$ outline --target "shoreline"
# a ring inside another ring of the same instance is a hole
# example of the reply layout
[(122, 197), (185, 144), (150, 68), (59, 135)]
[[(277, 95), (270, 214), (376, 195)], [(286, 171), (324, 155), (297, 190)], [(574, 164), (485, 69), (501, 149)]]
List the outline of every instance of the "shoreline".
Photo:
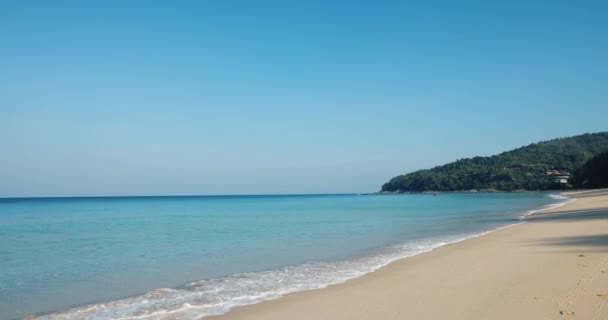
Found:
[[(398, 257), (384, 263), (375, 267), (371, 270), (344, 280), (324, 284), (320, 287), (290, 290), (279, 292), (270, 297), (243, 304), (235, 304), (230, 306), (224, 307), (221, 313), (204, 314), (196, 319), (223, 319), (223, 317), (237, 309), (250, 307), (258, 304), (276, 301), (295, 294), (322, 290), (347, 283), (380, 271), (385, 268), (394, 263), (421, 255), (426, 254), (443, 247), (454, 245), (490, 234), (505, 229), (518, 226), (527, 222), (526, 218), (532, 215), (551, 210), (564, 206), (576, 200), (576, 199), (564, 196), (563, 201), (550, 204), (534, 210), (530, 210), (520, 216), (520, 221), (498, 227), (494, 229), (484, 231), (465, 235), (461, 235), (456, 239), (434, 245), (427, 249)], [(457, 191), (448, 193), (464, 194), (477, 193), (479, 192)], [(561, 193), (550, 191), (539, 191), (552, 195), (560, 196)], [(498, 193), (503, 191), (481, 191), (478, 193)], [(386, 194), (417, 194), (415, 193), (383, 193)], [(556, 197), (555, 200), (562, 200)], [(430, 192), (420, 192), (424, 194)], [(528, 191), (531, 192), (540, 192), (538, 191)]]
[[(519, 209), (513, 212), (511, 219), (502, 221), (501, 225), (450, 235), (445, 234), (430, 238), (401, 248), (403, 243), (389, 246), (383, 250), (360, 256), (354, 259), (298, 265), (289, 269), (298, 268), (302, 270), (283, 270), (296, 278), (292, 284), (287, 278), (288, 283), (283, 283), (282, 288), (257, 287), (258, 291), (253, 294), (239, 297), (212, 304), (198, 305), (196, 300), (197, 288), (200, 284), (204, 285), (208, 280), (199, 280), (191, 281), (179, 286), (150, 290), (143, 294), (125, 296), (103, 302), (98, 302), (90, 304), (79, 304), (49, 313), (39, 313), (29, 314), (35, 318), (46, 319), (68, 316), (77, 317), (92, 316), (99, 313), (104, 317), (109, 317), (115, 312), (128, 311), (131, 305), (146, 305), (150, 301), (161, 303), (166, 294), (173, 305), (153, 311), (142, 318), (150, 318), (171, 316), (177, 319), (197, 319), (223, 315), (234, 309), (274, 300), (300, 292), (319, 290), (342, 284), (378, 271), (390, 264), (408, 258), (427, 253), (442, 247), (455, 244), (523, 223), (524, 215), (541, 210), (547, 210), (556, 205), (562, 205), (563, 201), (532, 207), (536, 210), (526, 210), (526, 206), (520, 205)], [(265, 279), (282, 270), (271, 269), (267, 271), (251, 273), (258, 276), (239, 275), (222, 277), (210, 280), (221, 286), (224, 281), (231, 283), (232, 280), (245, 276), (244, 282), (254, 283), (260, 281), (266, 283)], [(171, 297), (179, 295), (186, 298), (180, 303)], [(554, 201), (560, 201), (560, 197), (553, 194), (549, 194)], [(306, 273), (310, 276), (306, 279), (296, 280)], [(282, 277), (290, 277), (288, 274), (278, 274)], [(331, 279), (324, 276), (331, 272)], [(125, 313), (125, 319), (131, 319)], [(106, 305), (111, 307), (106, 310)], [(191, 301), (195, 303), (186, 303)]]
[[(470, 247), (483, 246), (486, 241), (496, 240), (502, 245), (509, 243), (520, 233), (526, 232), (530, 229), (554, 227), (555, 222), (543, 221), (544, 217), (553, 217), (563, 213), (590, 209), (595, 210), (608, 209), (608, 190), (600, 190), (565, 192), (561, 194), (572, 198), (553, 207), (536, 210), (525, 216), (521, 223), (512, 224), (436, 247), (428, 251), (395, 260), (371, 272), (344, 282), (332, 284), (322, 288), (287, 293), (281, 297), (248, 305), (236, 306), (223, 315), (205, 316), (204, 319), (279, 319), (283, 318), (298, 319), (349, 319), (400, 318), (392, 315), (418, 314), (419, 318), (430, 319), (441, 319), (448, 317), (455, 319), (476, 319), (476, 313), (466, 313), (469, 308), (459, 304), (450, 308), (458, 314), (462, 313), (464, 317), (455, 317), (453, 313), (443, 314), (432, 308), (421, 308), (419, 304), (413, 303), (409, 304), (405, 301), (394, 304), (390, 303), (395, 298), (386, 292), (403, 291), (395, 287), (394, 282), (387, 283), (388, 277), (396, 277), (413, 291), (429, 292), (429, 286), (415, 286), (416, 278), (411, 277), (410, 273), (425, 273), (425, 269), (436, 271), (439, 275), (430, 279), (441, 278), (441, 266), (437, 266), (437, 260), (450, 260), (447, 265), (451, 262), (462, 263), (462, 257), (455, 256), (455, 251), (472, 251)], [(480, 297), (463, 287), (449, 290), (454, 296), (471, 296)], [(518, 269), (519, 270), (504, 270), (505, 276), (493, 275), (499, 279), (509, 278), (509, 272), (522, 276), (535, 272)], [(598, 229), (597, 224), (608, 222), (603, 218), (584, 222), (587, 230)], [(377, 313), (367, 313), (362, 310), (358, 313), (348, 308), (353, 303), (358, 310), (364, 305), (366, 310), (375, 309)], [(484, 306), (471, 297), (467, 304), (477, 305), (478, 312), (483, 313)], [(419, 296), (411, 296), (412, 299), (432, 305), (435, 299), (423, 299)], [(444, 291), (449, 281), (433, 289)], [(380, 301), (370, 296), (370, 292), (385, 298)], [(489, 318), (502, 319), (503, 314), (494, 314)], [(606, 299), (605, 311), (608, 317), (608, 299)], [(511, 317), (526, 318), (526, 316), (513, 314)], [(468, 270), (463, 270), (457, 277), (462, 277)], [(505, 286), (501, 290), (510, 291), (509, 286)], [(326, 301), (334, 301), (329, 306)], [(484, 308), (489, 312), (493, 308)], [(586, 234), (585, 229), (579, 233)], [(543, 264), (542, 258), (538, 263)]]

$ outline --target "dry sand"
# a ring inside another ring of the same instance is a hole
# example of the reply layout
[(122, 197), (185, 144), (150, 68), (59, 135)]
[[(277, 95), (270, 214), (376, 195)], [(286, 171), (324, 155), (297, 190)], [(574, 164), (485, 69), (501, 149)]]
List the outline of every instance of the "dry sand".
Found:
[[(285, 320), (290, 319), (460, 319), (465, 320), (536, 319), (608, 319), (608, 189), (590, 192), (568, 193), (577, 200), (562, 207), (530, 217), (527, 223), (504, 229), (398, 261), (365, 276), (323, 289), (293, 293), (279, 299), (237, 308), (224, 315), (207, 319)], [(565, 214), (566, 210), (579, 212)]]

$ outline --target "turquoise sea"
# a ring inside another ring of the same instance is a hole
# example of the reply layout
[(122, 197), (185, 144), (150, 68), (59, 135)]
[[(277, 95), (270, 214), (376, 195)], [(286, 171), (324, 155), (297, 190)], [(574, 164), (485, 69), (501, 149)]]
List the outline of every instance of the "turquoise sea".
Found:
[(439, 246), (468, 238), (502, 227), (522, 222), (522, 215), (567, 201), (564, 197), (546, 193), (489, 193), (485, 194), (458, 194), (348, 195), (222, 196), (164, 197), (39, 198), (0, 199), (0, 319), (18, 319), (30, 315), (45, 319), (196, 319), (202, 316), (226, 312), (230, 307), (276, 298), (289, 292), (323, 287), (368, 273), (394, 260), (430, 250)]

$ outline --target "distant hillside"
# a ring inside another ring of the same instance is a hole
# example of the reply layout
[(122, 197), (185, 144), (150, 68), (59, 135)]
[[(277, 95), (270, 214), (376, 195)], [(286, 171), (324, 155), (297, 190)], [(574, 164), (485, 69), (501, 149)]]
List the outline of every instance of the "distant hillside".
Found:
[(594, 157), (589, 160), (575, 173), (577, 186), (579, 187), (592, 188), (604, 188), (608, 187), (608, 150), (594, 156)]
[(536, 143), (489, 157), (477, 157), (459, 160), (448, 164), (395, 177), (381, 187), (384, 192), (455, 191), (477, 189), (494, 189), (500, 191), (567, 189), (578, 183), (575, 172), (580, 172), (582, 167), (589, 159), (602, 152), (608, 150), (608, 132), (586, 134)]

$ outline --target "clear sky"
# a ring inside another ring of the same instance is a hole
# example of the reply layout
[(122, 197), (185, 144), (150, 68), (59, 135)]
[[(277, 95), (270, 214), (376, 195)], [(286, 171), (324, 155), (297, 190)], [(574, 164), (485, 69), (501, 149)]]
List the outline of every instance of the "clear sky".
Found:
[(608, 130), (608, 1), (504, 1), (501, 5), (490, 1), (368, 1), (10, 1), (0, 1), (0, 196), (317, 193), (376, 192), (391, 176), (476, 155), (489, 155), (545, 139)]

